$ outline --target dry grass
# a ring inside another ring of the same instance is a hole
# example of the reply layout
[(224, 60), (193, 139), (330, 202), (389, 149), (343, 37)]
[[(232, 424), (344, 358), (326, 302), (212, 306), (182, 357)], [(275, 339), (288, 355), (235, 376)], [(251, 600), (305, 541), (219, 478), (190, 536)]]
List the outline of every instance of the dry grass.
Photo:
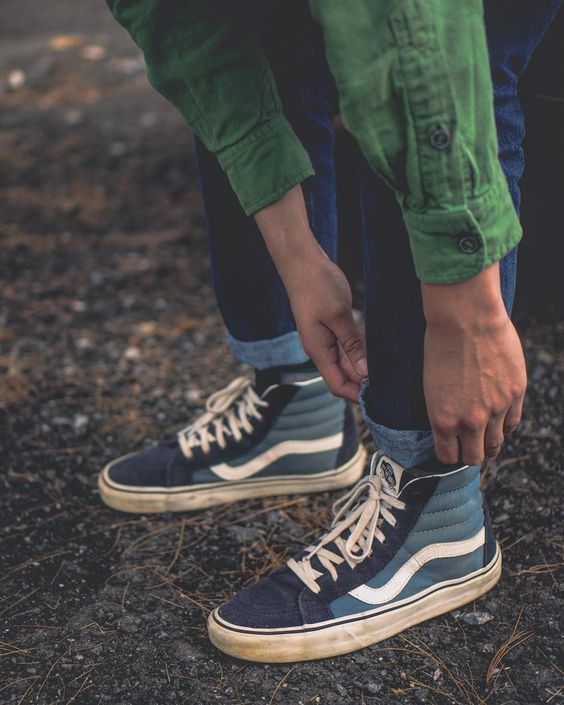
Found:
[(524, 606), (520, 611), (510, 636), (499, 648), (493, 657), (488, 667), (486, 675), (486, 682), (488, 685), (504, 671), (503, 658), (512, 650), (534, 636), (535, 632), (532, 630), (522, 629), (518, 631), (518, 627), (524, 611)]
[(430, 683), (423, 683), (409, 675), (409, 679), (413, 686), (420, 686), (428, 689), (442, 696), (446, 695), (450, 701), (460, 705), (486, 705), (486, 700), (481, 695), (472, 675), (462, 675), (456, 668), (452, 668), (427, 645), (421, 640), (411, 634), (410, 637), (400, 636), (400, 640), (409, 646), (406, 652), (413, 656), (427, 659), (433, 663), (445, 676), (459, 696), (460, 700), (433, 684), (433, 676), (429, 675)]

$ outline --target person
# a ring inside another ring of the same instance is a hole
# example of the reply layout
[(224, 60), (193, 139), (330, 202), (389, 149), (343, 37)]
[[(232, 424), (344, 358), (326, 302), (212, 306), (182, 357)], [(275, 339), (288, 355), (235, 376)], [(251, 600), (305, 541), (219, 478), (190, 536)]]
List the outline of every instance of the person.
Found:
[[(523, 169), (523, 118), (516, 87), (530, 56), (563, 2), (552, 0), (469, 0), (454, 7), (445, 0), (279, 1), (227, 3), (222, 0), (108, 0), (112, 12), (144, 52), (150, 83), (176, 106), (194, 130), (210, 239), (214, 285), (234, 356), (255, 368), (255, 380), (238, 378), (208, 399), (206, 413), (169, 441), (112, 461), (99, 475), (102, 500), (119, 510), (138, 512), (197, 509), (242, 498), (355, 486), (334, 505), (334, 523), (311, 546), (212, 612), (207, 623), (211, 641), (228, 654), (251, 660), (277, 662), (313, 659), (350, 652), (478, 598), (493, 587), (501, 575), (501, 558), (480, 488), (480, 464), (498, 453), (504, 437), (518, 425), (527, 382), (522, 348), (509, 316), (514, 292), (517, 244), (520, 238), (518, 182)], [(366, 302), (366, 344), (353, 319), (350, 287), (335, 261), (337, 235), (332, 116), (338, 111), (360, 147), (359, 180), (362, 200)], [(378, 450), (364, 476), (365, 457), (350, 405), (358, 400)], [(390, 186), (398, 202), (398, 222), (381, 222), (376, 194), (379, 177)]]

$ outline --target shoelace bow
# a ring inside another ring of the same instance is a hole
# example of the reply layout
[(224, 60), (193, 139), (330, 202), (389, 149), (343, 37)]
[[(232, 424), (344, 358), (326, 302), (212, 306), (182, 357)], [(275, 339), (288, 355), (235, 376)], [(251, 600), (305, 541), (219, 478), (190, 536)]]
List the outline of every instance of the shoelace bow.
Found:
[[(384, 521), (395, 527), (396, 520), (391, 512), (391, 508), (405, 509), (405, 503), (387, 493), (381, 479), (373, 475), (368, 475), (360, 480), (354, 488), (333, 504), (334, 517), (330, 529), (315, 546), (307, 546), (308, 554), (298, 561), (291, 559), (287, 562), (289, 567), (315, 594), (321, 590), (316, 580), (324, 574), (312, 566), (311, 561), (316, 555), (323, 568), (329, 572), (334, 582), (338, 576), (336, 567), (346, 561), (352, 569), (371, 554), (374, 540), (384, 543), (385, 537), (380, 527)], [(333, 542), (341, 555), (324, 547)], [(342, 535), (348, 528), (350, 532), (345, 541)]]
[(226, 436), (230, 436), (237, 440), (241, 439), (244, 431), (249, 433), (253, 431), (251, 418), (262, 419), (259, 407), (267, 407), (268, 403), (259, 397), (253, 388), (251, 379), (244, 377), (237, 377), (228, 386), (212, 394), (206, 401), (206, 411), (194, 422), (177, 434), (183, 452), (189, 459), (193, 454), (193, 449), (200, 446), (204, 453), (210, 452), (211, 443), (216, 442), (223, 449), (226, 445)]

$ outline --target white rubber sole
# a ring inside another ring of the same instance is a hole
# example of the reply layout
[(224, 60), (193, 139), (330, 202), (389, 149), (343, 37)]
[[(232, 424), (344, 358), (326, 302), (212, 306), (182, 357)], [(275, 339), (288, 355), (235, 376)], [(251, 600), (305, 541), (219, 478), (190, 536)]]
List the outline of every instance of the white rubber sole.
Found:
[(366, 612), (321, 623), (288, 629), (278, 629), (264, 630), (239, 627), (223, 620), (216, 609), (209, 615), (208, 630), (211, 641), (220, 650), (237, 658), (255, 662), (278, 663), (303, 661), (325, 658), (348, 653), (371, 645), (393, 636), (412, 626), (452, 610), (473, 601), (493, 588), (501, 576), (501, 551), (498, 543), (494, 558), (487, 566), (465, 577), (440, 583), (404, 600)]
[(360, 445), (357, 453), (343, 466), (326, 472), (311, 474), (299, 474), (254, 478), (238, 481), (222, 481), (191, 486), (168, 488), (121, 485), (112, 481), (108, 473), (113, 464), (124, 458), (116, 459), (102, 470), (98, 478), (98, 486), (102, 500), (113, 509), (131, 513), (155, 513), (199, 510), (244, 499), (263, 497), (282, 494), (303, 494), (340, 489), (354, 484), (362, 475), (366, 460), (366, 450)]

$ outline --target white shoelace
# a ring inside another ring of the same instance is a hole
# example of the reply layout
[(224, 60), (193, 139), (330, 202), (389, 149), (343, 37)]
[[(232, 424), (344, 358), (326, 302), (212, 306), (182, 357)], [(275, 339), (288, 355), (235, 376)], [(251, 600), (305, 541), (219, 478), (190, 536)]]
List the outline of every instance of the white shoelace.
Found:
[[(383, 544), (385, 537), (380, 527), (384, 521), (395, 527), (396, 520), (391, 512), (392, 508), (405, 509), (405, 503), (386, 492), (386, 487), (380, 478), (371, 474), (361, 479), (354, 488), (333, 504), (334, 517), (330, 529), (315, 546), (307, 546), (308, 554), (298, 561), (291, 559), (287, 562), (289, 567), (315, 594), (319, 592), (320, 588), (316, 581), (324, 573), (315, 569), (310, 563), (315, 555), (320, 563), (330, 574), (334, 582), (339, 577), (335, 567), (346, 561), (352, 569), (372, 553), (374, 539)], [(326, 548), (333, 541), (341, 555)], [(341, 535), (349, 528), (350, 532), (346, 540)]]
[(250, 433), (254, 430), (250, 419), (262, 419), (259, 407), (267, 407), (268, 403), (259, 397), (253, 388), (251, 379), (244, 377), (238, 377), (227, 386), (211, 395), (206, 402), (206, 411), (194, 422), (184, 429), (178, 432), (178, 439), (184, 454), (188, 458), (193, 457), (193, 449), (200, 447), (206, 453), (210, 452), (211, 444), (215, 441), (221, 449), (226, 447), (226, 437), (232, 437), (237, 441), (241, 439), (244, 432)]

